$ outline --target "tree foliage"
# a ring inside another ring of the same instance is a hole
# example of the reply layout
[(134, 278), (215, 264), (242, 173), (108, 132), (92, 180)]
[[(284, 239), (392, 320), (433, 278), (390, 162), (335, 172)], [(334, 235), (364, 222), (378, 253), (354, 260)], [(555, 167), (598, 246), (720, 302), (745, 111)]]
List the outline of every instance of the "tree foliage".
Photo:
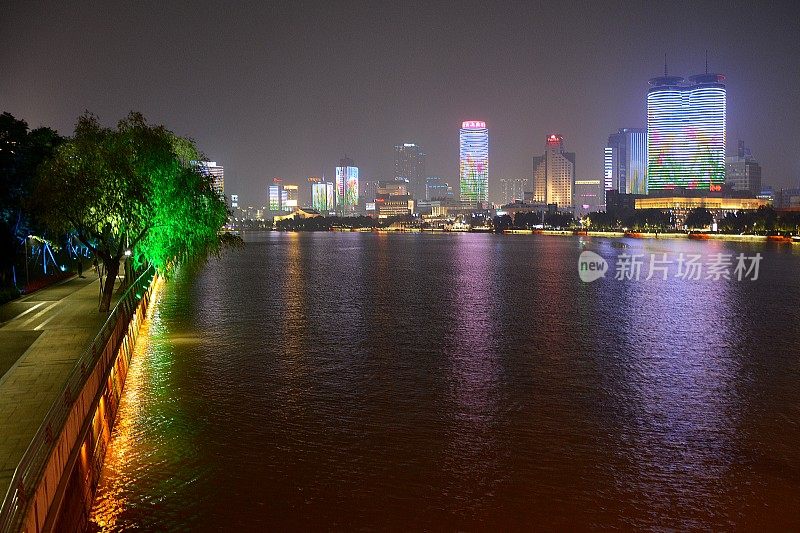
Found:
[(150, 263), (165, 273), (175, 262), (217, 251), (221, 243), (219, 232), (228, 215), (224, 199), (214, 191), (210, 176), (203, 175), (190, 162), (201, 158), (192, 141), (175, 135), (164, 127), (148, 124), (140, 113), (131, 113), (113, 129), (102, 126), (94, 115), (87, 113), (79, 117), (74, 136), (60, 146), (53, 157), (41, 169), (35, 195), (37, 210), (48, 227), (56, 231), (73, 232), (107, 267), (109, 280), (104, 284), (101, 310), (108, 310), (120, 261), (129, 249), (136, 264)]
[(714, 222), (714, 218), (711, 212), (707, 209), (703, 207), (697, 207), (689, 211), (686, 217), (685, 224), (688, 228), (697, 229), (708, 228)]
[(31, 196), (37, 169), (42, 162), (52, 154), (63, 139), (51, 128), (38, 128), (30, 131), (28, 125), (24, 120), (19, 120), (9, 113), (3, 113), (0, 117), (0, 285), (10, 285), (11, 272), (19, 255), (25, 239), (29, 234), (40, 233), (42, 229), (24, 208), (25, 200)]

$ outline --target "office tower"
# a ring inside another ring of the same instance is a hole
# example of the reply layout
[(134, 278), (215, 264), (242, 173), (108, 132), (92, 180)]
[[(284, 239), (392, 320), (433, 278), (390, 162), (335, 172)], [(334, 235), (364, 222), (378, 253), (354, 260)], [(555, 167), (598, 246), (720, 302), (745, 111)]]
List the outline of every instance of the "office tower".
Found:
[(761, 168), (759, 163), (753, 158), (750, 150), (744, 146), (744, 142), (740, 140), (738, 143), (737, 155), (726, 158), (726, 182), (734, 191), (748, 191), (755, 196), (761, 193)]
[(296, 185), (284, 185), (285, 197), (285, 201), (283, 207), (283, 211), (291, 211), (295, 209), (299, 206), (299, 187)]
[(517, 200), (524, 200), (524, 194), (529, 188), (530, 179), (525, 178), (502, 178), (499, 180), (501, 187), (501, 204), (506, 205), (504, 204), (512, 203)]
[(605, 201), (604, 181), (599, 179), (576, 179), (574, 187), (574, 195), (575, 215), (582, 216), (591, 212), (604, 211)]
[(355, 165), (353, 160), (345, 156), (339, 162), (339, 166), (336, 167), (336, 208), (345, 211), (353, 211), (358, 203), (359, 198), (358, 177), (359, 169)]
[(408, 181), (411, 195), (418, 199), (423, 199), (425, 196), (425, 159), (426, 155), (420, 146), (414, 143), (405, 143), (394, 146), (395, 157), (394, 161), (395, 173), (395, 179)]
[(311, 207), (313, 210), (313, 188), (314, 184), (323, 182), (323, 178), (319, 176), (308, 176), (307, 179), (308, 186), (303, 188), (300, 192), (300, 198), (299, 200), (301, 205)]
[(642, 128), (624, 128), (615, 133), (610, 135), (604, 154), (604, 190), (614, 190), (628, 194), (647, 194), (647, 130)]
[(191, 164), (198, 167), (199, 171), (206, 176), (210, 176), (212, 180), (212, 187), (220, 195), (224, 194), (224, 169), (222, 165), (218, 165), (216, 162), (206, 161), (191, 161)]
[(286, 211), (291, 209), (287, 207), (288, 193), (283, 183), (283, 179), (278, 177), (272, 179), (272, 184), (268, 188), (268, 208), (270, 212), (279, 212)]
[(312, 208), (322, 213), (326, 213), (335, 210), (335, 184), (332, 182), (321, 181), (312, 183)]
[(726, 92), (723, 75), (708, 73), (692, 76), (687, 81), (680, 77), (667, 75), (665, 66), (665, 76), (651, 79), (647, 97), (648, 131), (648, 163), (647, 176), (649, 192), (679, 187), (684, 188), (709, 190), (725, 184)]
[(430, 176), (426, 178), (426, 189), (425, 200), (453, 200), (453, 187), (447, 182), (445, 178), (434, 176)]
[(488, 130), (484, 121), (464, 121), (460, 130), (460, 199), (462, 203), (473, 205), (488, 203)]
[(563, 150), (563, 136), (556, 134), (551, 134), (546, 139), (546, 150), (543, 156), (533, 156), (533, 201), (538, 203), (555, 204), (560, 207), (571, 208), (573, 204), (573, 198), (575, 175), (575, 154)]

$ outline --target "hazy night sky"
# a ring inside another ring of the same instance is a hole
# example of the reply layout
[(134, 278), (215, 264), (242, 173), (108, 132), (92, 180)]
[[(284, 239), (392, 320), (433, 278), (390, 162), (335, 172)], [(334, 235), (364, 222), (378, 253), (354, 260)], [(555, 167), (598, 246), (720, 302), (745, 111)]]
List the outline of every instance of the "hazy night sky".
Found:
[(704, 51), (709, 50), (710, 69), (728, 76), (728, 154), (735, 152), (736, 139), (744, 139), (762, 165), (765, 185), (796, 186), (800, 173), (800, 2), (752, 2), (552, 2), (497, 5), (493, 2), (255, 3), (196, 1), (122, 3), (115, 7), (74, 3), (1, 2), (0, 108), (28, 121), (31, 126), (51, 125), (64, 134), (71, 133), (76, 117), (87, 108), (111, 125), (133, 108), (180, 134), (193, 136), (209, 158), (226, 166), (226, 193), (239, 193), (249, 205), (259, 204), (267, 181), (275, 175), (297, 183), (309, 175), (333, 176), (335, 163), (345, 152), (357, 162), (363, 179), (392, 176), (392, 146), (414, 140), (427, 150), (427, 175), (458, 176), (458, 129), (463, 119), (486, 120), (490, 133), (490, 179), (531, 175), (531, 156), (542, 153), (547, 132), (563, 133), (567, 150), (577, 152), (577, 178), (602, 176), (602, 153), (608, 134), (621, 127), (646, 127), (645, 102), (648, 78), (661, 75), (666, 51), (671, 74), (690, 76), (703, 71)]

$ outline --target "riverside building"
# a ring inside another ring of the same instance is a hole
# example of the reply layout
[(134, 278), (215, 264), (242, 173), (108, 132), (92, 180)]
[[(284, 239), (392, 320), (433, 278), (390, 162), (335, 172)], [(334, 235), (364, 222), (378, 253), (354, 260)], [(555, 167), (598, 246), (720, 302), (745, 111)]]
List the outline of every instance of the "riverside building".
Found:
[(572, 209), (574, 203), (575, 159), (575, 153), (565, 152), (563, 138), (560, 134), (549, 134), (546, 139), (546, 152), (541, 156), (533, 156), (533, 203), (555, 204), (560, 208)]
[(489, 178), (488, 169), (489, 162), (488, 151), (488, 130), (484, 121), (469, 120), (463, 122), (459, 134), (460, 197), (461, 203), (476, 207), (488, 204), (488, 182)]
[(647, 115), (648, 119), (647, 140), (647, 187), (649, 192), (676, 188), (712, 190), (723, 185), (725, 180), (726, 89), (723, 74), (708, 73), (692, 76), (687, 80), (681, 77), (667, 75), (666, 66), (664, 76), (649, 79), (650, 88), (647, 95)]

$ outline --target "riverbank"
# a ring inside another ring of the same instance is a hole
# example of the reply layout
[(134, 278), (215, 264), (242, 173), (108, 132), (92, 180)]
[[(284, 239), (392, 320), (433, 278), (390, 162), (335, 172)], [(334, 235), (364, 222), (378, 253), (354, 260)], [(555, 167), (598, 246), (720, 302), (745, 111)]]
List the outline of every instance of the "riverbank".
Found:
[(65, 282), (48, 287), (0, 306), (0, 436), (0, 495), (5, 496), (15, 470), (50, 407), (61, 394), (66, 379), (79, 356), (101, 328), (106, 316), (97, 312), (99, 283), (96, 273), (88, 272), (86, 278), (73, 278)]
[(142, 275), (119, 299), (115, 297), (111, 314), (98, 313), (99, 279), (93, 271), (84, 279), (76, 278), (2, 306), (0, 310), (7, 319), (0, 328), (0, 479), (0, 494), (3, 498), (0, 513), (0, 529), (36, 531), (65, 525), (70, 529), (81, 529), (99, 469), (94, 464), (101, 464), (132, 349), (152, 288), (153, 272)]

